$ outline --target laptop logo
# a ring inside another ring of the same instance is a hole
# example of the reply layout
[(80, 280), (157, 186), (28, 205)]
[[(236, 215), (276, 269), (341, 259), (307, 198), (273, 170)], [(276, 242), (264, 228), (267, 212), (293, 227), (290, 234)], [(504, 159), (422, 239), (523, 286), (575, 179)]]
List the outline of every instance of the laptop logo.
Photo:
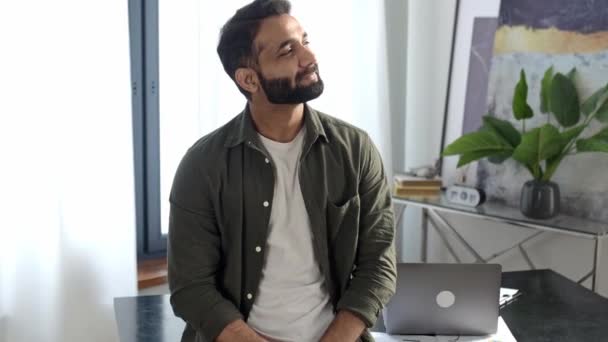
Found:
[(440, 293), (436, 296), (436, 302), (439, 307), (444, 308), (448, 308), (452, 306), (455, 302), (455, 296), (451, 291), (445, 290), (445, 291), (438, 292)]

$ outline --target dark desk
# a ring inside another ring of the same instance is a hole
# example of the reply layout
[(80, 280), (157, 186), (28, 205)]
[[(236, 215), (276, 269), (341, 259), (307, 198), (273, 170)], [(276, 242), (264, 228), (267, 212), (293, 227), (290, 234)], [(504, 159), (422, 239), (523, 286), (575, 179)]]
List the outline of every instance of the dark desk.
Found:
[[(500, 311), (501, 315), (518, 341), (608, 341), (608, 300), (550, 270), (536, 270), (534, 271), (508, 272), (503, 273), (502, 282), (503, 287), (517, 288), (523, 291), (523, 295)], [(117, 323), (121, 342), (179, 342), (185, 322), (173, 315), (168, 295), (150, 296), (115, 298), (114, 304)]]
[(501, 315), (518, 341), (608, 341), (608, 299), (601, 296), (553, 271), (547, 270), (534, 271), (510, 272), (503, 273), (502, 286), (519, 289), (524, 292), (518, 299), (501, 310)]

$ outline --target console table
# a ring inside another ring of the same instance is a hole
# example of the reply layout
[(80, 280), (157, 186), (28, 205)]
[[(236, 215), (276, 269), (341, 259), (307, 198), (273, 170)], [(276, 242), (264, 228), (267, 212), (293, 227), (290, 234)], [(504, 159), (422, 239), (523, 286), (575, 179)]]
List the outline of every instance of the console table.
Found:
[[(592, 290), (597, 292), (601, 257), (602, 243), (608, 236), (608, 223), (604, 223), (565, 215), (559, 215), (554, 218), (546, 220), (538, 220), (527, 218), (517, 209), (494, 202), (487, 202), (477, 207), (468, 207), (454, 204), (448, 201), (443, 192), (441, 196), (429, 198), (415, 197), (393, 197), (393, 203), (396, 208), (397, 218), (397, 228), (400, 225), (406, 206), (422, 208), (422, 239), (421, 258), (423, 262), (427, 262), (428, 234), (429, 222), (435, 230), (448, 251), (457, 262), (461, 262), (452, 245), (447, 238), (447, 234), (451, 234), (473, 255), (477, 262), (486, 263), (490, 262), (510, 251), (517, 248), (532, 270), (536, 268), (525, 247), (525, 243), (546, 233), (550, 232), (594, 240), (595, 244), (591, 270), (577, 282), (581, 283), (592, 277)], [(536, 232), (507, 248), (497, 252), (486, 258), (482, 257), (478, 252), (441, 214), (442, 212), (451, 213), (532, 229)]]

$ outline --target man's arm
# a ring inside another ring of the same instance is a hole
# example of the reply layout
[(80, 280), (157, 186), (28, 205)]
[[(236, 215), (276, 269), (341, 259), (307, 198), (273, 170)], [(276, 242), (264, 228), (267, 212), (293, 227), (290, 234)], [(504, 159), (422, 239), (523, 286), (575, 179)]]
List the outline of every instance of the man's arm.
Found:
[(242, 320), (236, 320), (226, 326), (214, 342), (231, 342), (235, 341), (250, 342), (269, 342), (257, 333)]
[(320, 341), (321, 342), (353, 341), (355, 341), (360, 337), (366, 326), (363, 320), (347, 310), (340, 310), (324, 334)]
[[(360, 334), (359, 327), (356, 323), (357, 318), (361, 320), (365, 327), (370, 328), (374, 325), (382, 307), (386, 305), (395, 292), (396, 286), (396, 261), (394, 245), (394, 222), (390, 190), (379, 153), (366, 134), (363, 150), (359, 188), (360, 204), (361, 202), (359, 239), (355, 261), (356, 267), (353, 273), (353, 277), (338, 303), (336, 321), (345, 316), (339, 314), (344, 311), (354, 314), (354, 319), (347, 322), (356, 322), (349, 325), (354, 332)], [(328, 330), (337, 329), (338, 324), (332, 324)]]
[[(216, 278), (221, 256), (220, 235), (211, 199), (212, 192), (208, 178), (199, 168), (200, 162), (195, 157), (193, 152), (189, 151), (180, 163), (173, 184), (170, 197), (170, 210), (168, 244), (168, 278), (171, 291), (171, 302), (174, 313), (204, 335), (206, 340), (213, 341), (222, 333), (223, 337), (245, 336), (255, 334), (242, 320), (242, 315), (234, 304), (222, 296), (217, 287)], [(246, 341), (256, 341), (253, 339), (242, 339)]]

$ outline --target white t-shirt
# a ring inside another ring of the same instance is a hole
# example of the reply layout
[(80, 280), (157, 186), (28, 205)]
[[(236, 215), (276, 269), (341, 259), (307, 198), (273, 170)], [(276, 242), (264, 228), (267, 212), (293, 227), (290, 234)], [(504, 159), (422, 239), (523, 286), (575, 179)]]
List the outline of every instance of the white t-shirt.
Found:
[(271, 339), (281, 341), (318, 342), (334, 317), (333, 310), (329, 295), (323, 285), (324, 279), (314, 255), (310, 220), (306, 210), (299, 183), (299, 163), (306, 128), (302, 128), (294, 140), (288, 143), (275, 142), (260, 135), (260, 139), (270, 154), (275, 171), (274, 195), (269, 225), (269, 235), (265, 250), (265, 263), (259, 289), (247, 322), (252, 328)]

